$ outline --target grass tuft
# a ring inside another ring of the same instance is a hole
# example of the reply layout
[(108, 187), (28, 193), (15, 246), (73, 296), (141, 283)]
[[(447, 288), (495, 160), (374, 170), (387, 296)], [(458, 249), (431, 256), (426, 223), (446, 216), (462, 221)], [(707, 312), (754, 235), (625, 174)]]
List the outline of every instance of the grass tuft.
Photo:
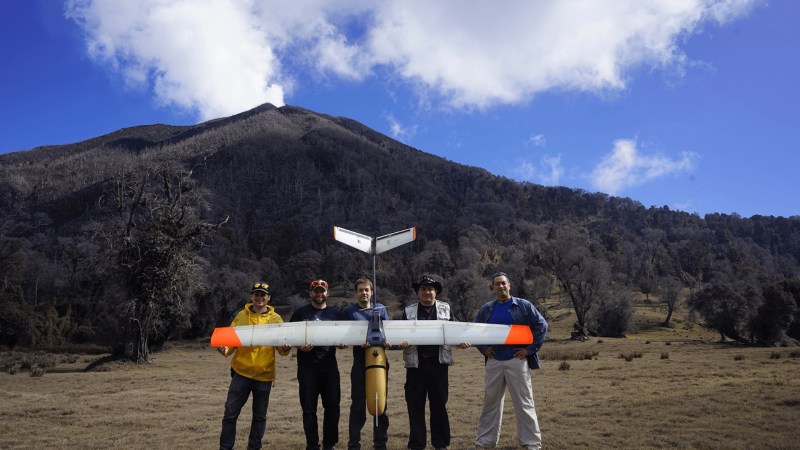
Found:
[(627, 353), (622, 353), (619, 355), (619, 359), (625, 359), (625, 361), (630, 362), (634, 359), (643, 357), (643, 353), (638, 351), (635, 351)]
[(539, 353), (541, 360), (590, 360), (595, 359), (599, 356), (599, 352), (591, 350), (581, 351), (571, 351), (551, 350), (547, 350)]

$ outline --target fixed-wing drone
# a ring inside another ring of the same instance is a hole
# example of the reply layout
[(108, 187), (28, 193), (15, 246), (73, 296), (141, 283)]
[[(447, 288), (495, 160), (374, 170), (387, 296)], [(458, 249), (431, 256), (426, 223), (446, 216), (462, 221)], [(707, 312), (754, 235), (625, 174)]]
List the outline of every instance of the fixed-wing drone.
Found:
[[(373, 308), (369, 321), (313, 321), (215, 328), (211, 340), (212, 347), (266, 346), (303, 346), (311, 344), (318, 346), (360, 346), (366, 343), (371, 347), (366, 351), (365, 371), (367, 407), (371, 415), (376, 417), (384, 413), (386, 400), (387, 361), (384, 346), (386, 342), (397, 343), (406, 342), (410, 345), (457, 345), (468, 342), (472, 345), (527, 345), (533, 343), (533, 334), (527, 325), (503, 325), (433, 320), (382, 320), (377, 309)], [(380, 253), (416, 240), (416, 228), (411, 228), (376, 238), (367, 236), (338, 227), (334, 227), (334, 238), (338, 241), (373, 255), (373, 284), (375, 285), (375, 257)], [(377, 304), (377, 286), (372, 304)]]

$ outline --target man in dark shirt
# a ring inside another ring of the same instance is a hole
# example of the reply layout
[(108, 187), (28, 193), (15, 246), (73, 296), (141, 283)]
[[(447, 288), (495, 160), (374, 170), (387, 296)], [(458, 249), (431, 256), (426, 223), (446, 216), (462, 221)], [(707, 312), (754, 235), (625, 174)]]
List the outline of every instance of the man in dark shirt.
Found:
[[(299, 392), (307, 450), (319, 450), (320, 446), (318, 433), (317, 412), (318, 400), (321, 396), (324, 412), (322, 450), (333, 449), (338, 442), (338, 431), (340, 412), (340, 376), (335, 353), (336, 348), (332, 346), (315, 346), (311, 343), (298, 349), (297, 356), (297, 377), (299, 385)], [(295, 310), (289, 322), (307, 321), (342, 320), (341, 311), (327, 305), (328, 293), (328, 283), (320, 279), (312, 282), (310, 286), (310, 303)]]

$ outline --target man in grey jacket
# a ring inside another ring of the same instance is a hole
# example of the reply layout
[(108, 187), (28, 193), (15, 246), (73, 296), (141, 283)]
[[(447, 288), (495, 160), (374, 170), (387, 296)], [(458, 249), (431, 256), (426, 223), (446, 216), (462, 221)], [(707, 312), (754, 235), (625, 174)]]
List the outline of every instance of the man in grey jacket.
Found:
[[(409, 346), (406, 340), (401, 344), (406, 372), (405, 395), (409, 418), (409, 449), (425, 449), (427, 434), (425, 419), (425, 410), (426, 398), (429, 402), (430, 414), (431, 444), (437, 449), (446, 449), (450, 444), (450, 427), (446, 404), (448, 400), (448, 370), (453, 361), (450, 346), (444, 345), (439, 346), (435, 345)], [(454, 320), (448, 303), (436, 299), (442, 290), (442, 284), (430, 275), (424, 275), (412, 286), (420, 301), (405, 307), (402, 320)]]

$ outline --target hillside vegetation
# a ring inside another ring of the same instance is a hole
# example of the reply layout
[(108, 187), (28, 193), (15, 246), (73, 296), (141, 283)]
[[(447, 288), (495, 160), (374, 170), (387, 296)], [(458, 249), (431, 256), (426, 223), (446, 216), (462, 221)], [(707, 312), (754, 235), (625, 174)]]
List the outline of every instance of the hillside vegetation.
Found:
[(573, 336), (625, 336), (632, 328), (633, 305), (639, 300), (663, 307), (663, 325), (673, 325), (673, 313), (684, 307), (690, 321), (712, 328), (720, 338), (764, 345), (792, 345), (800, 335), (800, 217), (740, 217), (735, 214), (694, 215), (664, 207), (646, 207), (630, 199), (572, 189), (517, 182), (410, 148), (347, 118), (327, 116), (296, 107), (266, 105), (238, 115), (189, 127), (152, 125), (129, 128), (83, 142), (0, 156), (0, 345), (63, 349), (75, 345), (101, 345), (142, 363), (169, 340), (208, 336), (213, 327), (228, 323), (243, 302), (250, 282), (265, 280), (273, 286), (273, 303), (286, 308), (304, 301), (309, 280), (320, 277), (330, 280), (339, 296), (349, 298), (355, 278), (371, 272), (370, 258), (332, 240), (333, 225), (375, 236), (416, 226), (418, 241), (379, 256), (377, 276), (379, 300), (402, 305), (411, 300), (410, 283), (424, 273), (434, 273), (445, 279), (444, 299), (453, 302), (458, 319), (469, 320), (488, 295), (487, 278), (498, 269), (509, 273), (515, 294), (539, 303), (554, 296), (574, 311)]

